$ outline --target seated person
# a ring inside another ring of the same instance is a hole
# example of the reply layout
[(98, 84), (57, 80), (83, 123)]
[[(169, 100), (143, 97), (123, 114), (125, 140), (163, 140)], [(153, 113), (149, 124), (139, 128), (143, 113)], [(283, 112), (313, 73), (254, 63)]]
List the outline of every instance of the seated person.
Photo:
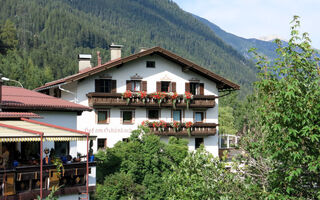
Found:
[(1, 156), (0, 154), (0, 158), (2, 158), (2, 163), (1, 167), (4, 168), (8, 168), (9, 166), (9, 158), (10, 154), (6, 146), (3, 146), (3, 152)]

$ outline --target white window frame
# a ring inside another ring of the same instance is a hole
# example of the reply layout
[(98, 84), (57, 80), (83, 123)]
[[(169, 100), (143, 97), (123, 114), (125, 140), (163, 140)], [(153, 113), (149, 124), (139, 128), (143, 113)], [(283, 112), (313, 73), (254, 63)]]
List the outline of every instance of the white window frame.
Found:
[[(239, 137), (235, 135), (229, 135), (223, 134), (225, 135), (219, 135), (219, 148), (222, 149), (227, 149), (234, 148), (238, 146), (238, 141)], [(223, 147), (221, 146), (222, 142), (221, 139), (222, 141), (222, 137), (227, 137), (227, 147)], [(231, 137), (235, 137), (235, 145), (234, 147), (230, 147), (230, 140), (229, 138)]]

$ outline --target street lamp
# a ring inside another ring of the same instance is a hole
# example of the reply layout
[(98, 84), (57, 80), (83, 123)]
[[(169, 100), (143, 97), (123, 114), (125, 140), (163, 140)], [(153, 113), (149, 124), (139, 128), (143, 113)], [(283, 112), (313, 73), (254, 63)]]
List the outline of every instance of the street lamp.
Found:
[(10, 79), (5, 77), (1, 77), (1, 80), (6, 81), (11, 81), (17, 83), (23, 88), (23, 85), (18, 81)]

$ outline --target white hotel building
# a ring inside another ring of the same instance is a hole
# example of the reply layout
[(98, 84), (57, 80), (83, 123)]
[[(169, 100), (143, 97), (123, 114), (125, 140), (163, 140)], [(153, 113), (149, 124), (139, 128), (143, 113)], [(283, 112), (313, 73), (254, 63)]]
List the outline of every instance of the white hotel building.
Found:
[[(204, 144), (205, 148), (214, 155), (218, 157), (218, 99), (220, 91), (238, 90), (239, 86), (200, 66), (159, 47), (148, 49), (121, 59), (121, 45), (110, 45), (111, 59), (108, 63), (101, 64), (101, 60), (98, 53), (98, 66), (92, 67), (90, 61), (91, 55), (79, 55), (79, 73), (46, 84), (35, 90), (86, 106), (91, 106), (95, 110), (91, 112), (84, 111), (77, 119), (77, 129), (88, 132), (97, 136), (93, 146), (94, 150), (107, 147), (112, 147), (119, 141), (126, 140), (130, 135), (132, 130), (136, 129), (143, 121), (148, 120), (152, 122), (162, 120), (168, 123), (166, 128), (161, 129), (151, 127), (155, 134), (159, 135), (163, 141), (167, 141), (170, 135), (188, 139), (189, 150), (193, 150)], [(179, 96), (174, 108), (171, 97), (167, 97), (161, 104), (151, 94), (156, 92), (176, 92)], [(128, 90), (137, 93), (142, 90), (148, 94), (144, 103), (137, 95), (127, 101), (122, 94)], [(170, 126), (173, 121), (177, 121), (181, 123), (192, 122), (193, 124), (189, 130), (183, 124), (177, 130)], [(189, 104), (183, 96), (187, 91), (194, 95)], [(82, 142), (77, 142), (80, 147)], [(77, 149), (86, 149), (81, 147)]]

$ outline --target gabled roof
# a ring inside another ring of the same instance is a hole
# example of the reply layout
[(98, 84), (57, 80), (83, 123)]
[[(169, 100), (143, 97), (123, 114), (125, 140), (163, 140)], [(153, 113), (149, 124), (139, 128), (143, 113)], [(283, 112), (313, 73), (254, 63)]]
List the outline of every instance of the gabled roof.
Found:
[(1, 107), (4, 109), (9, 109), (30, 110), (34, 111), (47, 110), (74, 111), (86, 111), (93, 110), (89, 107), (85, 106), (67, 101), (34, 91), (18, 87), (8, 86), (2, 86), (2, 98)]
[(138, 53), (131, 55), (127, 57), (115, 60), (110, 61), (104, 64), (92, 68), (86, 69), (75, 74), (52, 82), (47, 83), (44, 85), (35, 89), (36, 91), (40, 91), (49, 88), (53, 87), (60, 84), (65, 83), (76, 81), (87, 77), (103, 71), (109, 69), (113, 68), (134, 60), (145, 56), (150, 55), (156, 54), (164, 57), (182, 66), (187, 70), (189, 70), (199, 74), (217, 83), (219, 91), (228, 90), (239, 90), (240, 86), (202, 67), (173, 53), (160, 47), (154, 47)]
[(76, 130), (54, 125), (29, 119), (22, 118), (18, 120), (0, 120), (0, 142), (12, 142), (35, 141), (40, 141), (40, 136), (42, 135), (44, 140), (51, 141), (63, 141), (82, 140), (86, 140), (87, 136), (89, 137), (90, 133)]

